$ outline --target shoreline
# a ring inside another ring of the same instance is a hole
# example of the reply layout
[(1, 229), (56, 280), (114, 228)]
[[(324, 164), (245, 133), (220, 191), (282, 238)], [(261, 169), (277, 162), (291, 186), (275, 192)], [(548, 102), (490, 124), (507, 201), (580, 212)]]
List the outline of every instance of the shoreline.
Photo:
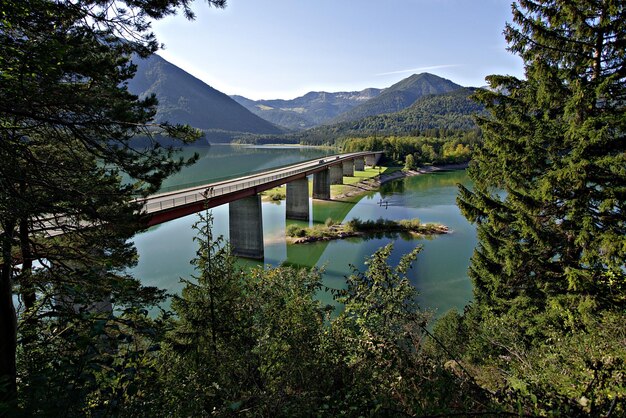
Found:
[(342, 223), (329, 226), (318, 226), (303, 228), (299, 231), (304, 236), (297, 236), (289, 235), (286, 237), (289, 244), (301, 244), (325, 241), (329, 241), (357, 237), (364, 238), (381, 234), (388, 235), (403, 234), (409, 234), (415, 237), (438, 235), (447, 234), (451, 232), (447, 226), (441, 224), (431, 223), (408, 226), (402, 224), (410, 220), (396, 221), (383, 221), (379, 220), (377, 225), (370, 227), (365, 230), (355, 230), (349, 225), (352, 221), (347, 224)]
[(343, 185), (346, 187), (351, 187), (353, 190), (346, 191), (336, 196), (332, 196), (330, 200), (340, 200), (360, 195), (367, 192), (374, 191), (384, 184), (393, 180), (427, 174), (439, 171), (467, 169), (469, 163), (462, 163), (460, 164), (450, 164), (435, 166), (429, 166), (421, 167), (416, 170), (402, 171), (404, 170), (395, 171), (388, 174), (382, 174), (372, 178), (363, 180), (355, 184), (349, 185)]

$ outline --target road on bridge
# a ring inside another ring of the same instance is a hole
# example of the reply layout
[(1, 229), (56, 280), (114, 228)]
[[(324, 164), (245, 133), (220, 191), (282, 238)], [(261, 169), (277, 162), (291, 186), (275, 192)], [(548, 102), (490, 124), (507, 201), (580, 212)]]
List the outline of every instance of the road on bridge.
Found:
[(316, 173), (327, 169), (331, 166), (336, 165), (359, 158), (370, 156), (381, 155), (381, 151), (375, 152), (358, 152), (329, 156), (251, 175), (202, 185), (170, 192), (152, 195), (144, 200), (144, 212), (147, 226), (155, 225), (200, 211), (205, 208), (211, 208), (243, 198)]

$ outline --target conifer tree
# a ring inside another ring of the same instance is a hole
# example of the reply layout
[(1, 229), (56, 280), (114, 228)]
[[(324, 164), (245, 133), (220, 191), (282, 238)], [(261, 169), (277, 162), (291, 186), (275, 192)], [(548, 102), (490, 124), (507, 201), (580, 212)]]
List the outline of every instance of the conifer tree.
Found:
[(487, 77), (491, 88), (475, 94), (491, 114), (478, 119), (485, 142), (475, 154), (469, 172), (476, 185), (473, 191), (461, 186), (458, 202), (466, 218), (477, 224), (479, 242), (471, 261), (469, 273), (474, 283), (475, 301), (463, 318), (468, 337), (465, 358), (484, 368), (483, 382), (501, 396), (500, 401), (535, 414), (608, 416), (623, 413), (624, 342), (623, 324), (626, 299), (626, 85), (626, 2), (619, 0), (521, 0), (513, 4), (513, 21), (504, 31), (511, 50), (524, 60), (526, 79), (498, 75)]
[(526, 79), (521, 80), (508, 76), (488, 76), (491, 89), (477, 93), (477, 98), (491, 111), (491, 116), (480, 118), (479, 123), (484, 133), (484, 144), (470, 168), (470, 174), (475, 183), (474, 192), (462, 187), (459, 203), (467, 218), (478, 224), (479, 245), (473, 257), (470, 272), (475, 284), (477, 302), (484, 302), (497, 311), (506, 311), (516, 297), (527, 296), (542, 307), (550, 296), (564, 294), (592, 295), (605, 307), (623, 306), (624, 274), (626, 250), (626, 140), (626, 69), (624, 62), (626, 39), (626, 2), (613, 0), (543, 1), (522, 0), (513, 6), (514, 23), (507, 25), (505, 33), (510, 50), (524, 59)]
[[(194, 17), (187, 0), (141, 1), (88, 0), (84, 1), (2, 0), (0, 20), (0, 205), (0, 242), (2, 258), (0, 265), (0, 399), (14, 401), (16, 396), (16, 356), (18, 327), (13, 298), (14, 285), (24, 309), (18, 326), (33, 338), (20, 340), (23, 345), (39, 335), (33, 331), (37, 317), (61, 315), (59, 302), (67, 296), (79, 305), (85, 306), (112, 296), (118, 306), (157, 300), (155, 292), (143, 292), (138, 283), (122, 272), (134, 261), (134, 250), (127, 242), (137, 229), (139, 204), (134, 199), (156, 190), (163, 179), (187, 162), (172, 158), (173, 149), (162, 149), (156, 144), (147, 149), (132, 149), (130, 141), (138, 133), (150, 135), (154, 128), (188, 141), (199, 136), (195, 130), (181, 126), (149, 126), (156, 103), (154, 96), (141, 100), (128, 92), (124, 84), (135, 72), (130, 60), (132, 54), (145, 56), (156, 51), (159, 46), (150, 30), (150, 22), (181, 10), (190, 18)], [(39, 271), (34, 270), (35, 260), (47, 260)], [(224, 0), (208, 0), (209, 5), (224, 6)], [(50, 232), (63, 233), (56, 238), (46, 238)], [(74, 314), (75, 306), (70, 306), (63, 314)], [(132, 180), (122, 182), (123, 175)], [(14, 268), (21, 261), (22, 269)]]

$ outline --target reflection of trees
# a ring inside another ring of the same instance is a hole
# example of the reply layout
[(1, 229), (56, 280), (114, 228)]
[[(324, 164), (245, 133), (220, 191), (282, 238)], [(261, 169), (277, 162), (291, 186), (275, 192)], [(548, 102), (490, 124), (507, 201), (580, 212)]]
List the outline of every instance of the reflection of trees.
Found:
[[(321, 242), (295, 245), (287, 244), (287, 260), (282, 264), (299, 267), (311, 267), (315, 266), (327, 248), (329, 241), (319, 241)], [(324, 223), (326, 219), (331, 218), (335, 221), (340, 223), (344, 221), (347, 215), (352, 209), (365, 195), (362, 195), (352, 202), (338, 201), (321, 201), (313, 200), (312, 209), (312, 217), (313, 223)], [(286, 220), (286, 226), (293, 224), (301, 226), (308, 226), (307, 222), (292, 220)]]
[(355, 205), (365, 196), (363, 194), (353, 201), (313, 201), (312, 210), (312, 217), (313, 223), (324, 223), (326, 219), (331, 218), (337, 222), (342, 222)]
[(393, 232), (387, 231), (388, 232), (383, 232), (367, 233), (359, 239), (366, 241), (374, 239), (390, 239), (394, 240), (399, 238), (405, 241), (412, 241), (419, 238), (420, 239), (422, 238), (430, 240), (434, 239), (436, 235), (416, 235), (406, 231), (397, 232)]
[(454, 186), (460, 183), (468, 185), (468, 179), (465, 170), (452, 170), (448, 171), (442, 171), (430, 173), (413, 177), (395, 180), (382, 185), (379, 191), (382, 198), (395, 194), (400, 194), (411, 191), (429, 191), (438, 188), (444, 188)]
[(459, 183), (467, 183), (467, 176), (465, 170), (451, 170), (449, 171), (443, 171), (431, 173), (417, 177), (407, 182), (407, 189), (417, 191), (426, 190), (434, 188), (439, 188), (455, 186)]
[(320, 242), (301, 244), (287, 244), (287, 259), (282, 263), (285, 265), (297, 267), (305, 267), (309, 268), (315, 266), (325, 251), (330, 241), (320, 241)]
[(405, 189), (405, 179), (399, 179), (386, 183), (381, 186), (379, 191), (380, 195), (384, 198), (390, 195), (396, 194), (400, 194), (404, 193)]

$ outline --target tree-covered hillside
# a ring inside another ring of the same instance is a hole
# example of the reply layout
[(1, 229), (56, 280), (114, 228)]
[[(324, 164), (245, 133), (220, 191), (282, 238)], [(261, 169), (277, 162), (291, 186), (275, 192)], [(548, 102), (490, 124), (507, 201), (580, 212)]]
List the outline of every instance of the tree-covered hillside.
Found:
[(447, 93), (462, 87), (448, 80), (429, 73), (421, 73), (412, 75), (385, 89), (376, 97), (340, 115), (330, 123), (333, 123), (360, 120), (366, 117), (376, 115), (398, 112), (410, 106), (418, 99), (425, 96)]
[(313, 144), (333, 143), (342, 138), (357, 136), (384, 135), (417, 135), (428, 130), (470, 130), (476, 128), (474, 117), (484, 112), (484, 106), (469, 98), (477, 90), (470, 88), (460, 88), (453, 92), (437, 95), (430, 95), (417, 100), (412, 106), (399, 112), (388, 114), (368, 117), (355, 121), (339, 123), (333, 125), (321, 126), (301, 133), (296, 136), (302, 143)]

